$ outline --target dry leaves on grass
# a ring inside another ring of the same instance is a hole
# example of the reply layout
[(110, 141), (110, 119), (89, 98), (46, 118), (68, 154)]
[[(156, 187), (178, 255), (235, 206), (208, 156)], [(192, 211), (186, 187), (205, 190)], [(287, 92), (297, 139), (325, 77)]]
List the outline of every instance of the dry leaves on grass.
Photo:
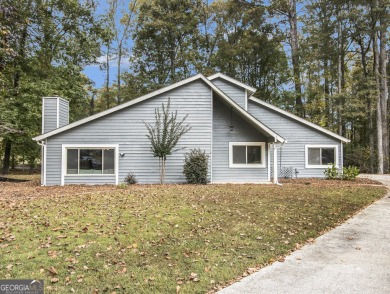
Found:
[(287, 183), (282, 186), (242, 185), (136, 185), (123, 189), (113, 186), (83, 186), (45, 187), (23, 183), (0, 186), (0, 227), (4, 232), (0, 244), (0, 253), (4, 258), (4, 264), (12, 265), (9, 269), (0, 267), (0, 275), (9, 274), (12, 278), (14, 260), (22, 259), (26, 252), (31, 252), (33, 259), (23, 259), (23, 265), (17, 266), (19, 274), (31, 275), (31, 269), (60, 292), (72, 292), (72, 288), (90, 292), (95, 286), (98, 292), (146, 292), (150, 290), (157, 292), (205, 292), (218, 288), (230, 280), (247, 275), (266, 264), (277, 260), (282, 261), (282, 256), (330, 226), (338, 222), (376, 198), (381, 194), (380, 188), (369, 190), (359, 184), (345, 184), (312, 180), (310, 184), (300, 183)]

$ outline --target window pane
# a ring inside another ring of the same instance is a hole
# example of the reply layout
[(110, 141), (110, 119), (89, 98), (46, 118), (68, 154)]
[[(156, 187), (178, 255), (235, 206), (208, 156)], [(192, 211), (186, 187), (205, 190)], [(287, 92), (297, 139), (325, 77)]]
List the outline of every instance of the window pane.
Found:
[(335, 164), (335, 148), (321, 148), (322, 150), (322, 165), (331, 165)]
[(114, 149), (105, 149), (104, 152), (104, 168), (103, 173), (106, 174), (114, 174), (114, 164), (115, 160), (114, 155)]
[(102, 172), (102, 150), (100, 149), (80, 149), (80, 174), (101, 174)]
[(246, 146), (233, 146), (233, 164), (246, 164)]
[(320, 156), (320, 148), (308, 148), (308, 164), (311, 165), (321, 165)]
[(78, 149), (67, 149), (67, 174), (77, 174), (78, 172)]
[(261, 147), (259, 146), (247, 146), (247, 163), (250, 164), (261, 164)]

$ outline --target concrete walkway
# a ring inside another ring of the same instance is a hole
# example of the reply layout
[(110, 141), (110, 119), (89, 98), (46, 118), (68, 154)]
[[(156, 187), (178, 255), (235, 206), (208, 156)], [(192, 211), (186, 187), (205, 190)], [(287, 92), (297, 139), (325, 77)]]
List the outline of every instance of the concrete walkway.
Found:
[[(390, 293), (390, 193), (383, 198), (376, 202), (340, 226), (321, 236), (312, 245), (307, 245), (288, 256), (284, 262), (277, 262), (265, 268), (220, 291), (219, 294), (246, 293), (264, 293), (269, 294), (290, 293), (309, 294), (326, 293), (349, 294), (347, 293), (381, 294)], [(361, 175), (380, 181), (390, 187), (390, 176)]]

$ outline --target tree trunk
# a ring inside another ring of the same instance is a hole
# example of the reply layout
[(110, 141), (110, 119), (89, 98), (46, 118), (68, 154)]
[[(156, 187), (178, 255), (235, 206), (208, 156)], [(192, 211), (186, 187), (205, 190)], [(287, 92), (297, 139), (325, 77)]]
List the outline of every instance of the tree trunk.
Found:
[(389, 140), (388, 129), (387, 106), (388, 97), (387, 74), (387, 54), (386, 50), (387, 36), (387, 32), (388, 26), (384, 14), (386, 11), (385, 9), (380, 18), (380, 28), (379, 37), (380, 41), (379, 60), (379, 72), (380, 70), (379, 78), (380, 98), (381, 110), (380, 114), (382, 123), (383, 147), (383, 153), (384, 159), (383, 172), (388, 174), (389, 170)]
[(4, 155), (3, 162), (3, 166), (2, 173), (4, 174), (8, 174), (9, 172), (10, 166), (11, 152), (12, 144), (10, 140), (6, 138), (5, 143)]
[(110, 91), (109, 87), (110, 79), (110, 67), (109, 63), (110, 59), (109, 60), (110, 48), (110, 44), (108, 44), (107, 47), (106, 64), (106, 84), (105, 82), (106, 91), (105, 96), (106, 94), (106, 106), (108, 110), (110, 107)]
[(118, 47), (118, 54), (117, 71), (117, 105), (121, 104), (121, 84), (121, 68), (122, 50), (122, 44), (119, 44)]
[(376, 120), (377, 124), (377, 147), (378, 165), (377, 174), (383, 174), (384, 170), (384, 165), (383, 142), (383, 128), (382, 123), (383, 125), (382, 118), (382, 108), (380, 88), (380, 81), (379, 74), (380, 76), (379, 65), (378, 40), (376, 32), (374, 30), (373, 43), (374, 65), (374, 71), (376, 86), (376, 94), (377, 102), (376, 100), (377, 118)]
[(302, 95), (300, 72), (299, 48), (298, 37), (297, 17), (296, 8), (296, 0), (289, 0), (288, 5), (288, 17), (290, 28), (290, 42), (292, 53), (292, 59), (293, 71), (295, 90), (296, 99), (295, 100), (296, 111), (298, 115), (304, 117), (305, 115), (303, 104)]

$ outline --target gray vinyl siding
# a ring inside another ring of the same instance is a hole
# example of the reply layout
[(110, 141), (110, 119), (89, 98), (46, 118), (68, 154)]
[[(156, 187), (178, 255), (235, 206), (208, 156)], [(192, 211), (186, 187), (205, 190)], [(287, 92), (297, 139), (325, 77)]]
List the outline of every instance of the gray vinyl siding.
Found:
[(57, 128), (57, 98), (44, 98), (43, 101), (43, 109), (44, 107), (43, 114), (44, 115), (43, 122), (43, 126), (42, 133), (46, 133)]
[(63, 99), (60, 99), (59, 102), (59, 116), (60, 114), (59, 121), (59, 127), (65, 126), (65, 125), (69, 124), (69, 102)]
[(96, 176), (91, 175), (85, 176), (87, 175), (66, 175), (65, 178), (65, 184), (75, 184), (86, 183), (90, 185), (114, 184), (116, 183), (116, 180), (115, 175), (94, 175)]
[(240, 106), (245, 109), (246, 94), (246, 90), (245, 89), (223, 79), (219, 78), (212, 80), (211, 82), (215, 85)]
[[(232, 114), (232, 123), (234, 126), (234, 131), (230, 131), (229, 126), (231, 122), (230, 117), (231, 112), (230, 107), (223, 103), (219, 98), (215, 97), (213, 101), (213, 148), (212, 159), (213, 163), (212, 178), (214, 183), (223, 182), (237, 183), (262, 182), (268, 181), (268, 171), (267, 167), (268, 153), (267, 140), (265, 136), (261, 134), (252, 126), (234, 112)], [(266, 142), (265, 159), (266, 168), (229, 168), (229, 142)]]
[[(249, 100), (248, 103), (248, 112), (281, 136), (288, 142), (282, 147), (282, 150), (278, 149), (278, 167), (292, 167), (299, 171), (298, 177), (324, 177), (323, 171), (326, 170), (323, 168), (305, 168), (305, 145), (338, 145), (338, 158), (339, 166), (341, 163), (341, 142), (338, 140), (310, 127), (303, 124), (284, 115), (267, 108)], [(271, 166), (273, 161), (273, 152), (271, 152)]]
[[(61, 180), (61, 166), (62, 144), (119, 144), (118, 153), (125, 153), (124, 157), (119, 157), (119, 182), (123, 182), (127, 174), (131, 172), (135, 175), (139, 183), (159, 183), (159, 177), (158, 158), (154, 158), (150, 150), (150, 141), (146, 136), (147, 132), (144, 122), (155, 124), (155, 108), (161, 108), (162, 103), (167, 103), (169, 96), (171, 100), (171, 111), (177, 111), (179, 121), (188, 113), (186, 121), (192, 129), (180, 139), (177, 146), (178, 151), (167, 157), (166, 168), (166, 183), (175, 183), (186, 182), (183, 173), (184, 154), (193, 148), (200, 148), (210, 155), (211, 151), (212, 111), (211, 107), (212, 103), (211, 89), (202, 81), (198, 80), (131, 106), (99, 118), (49, 138), (47, 144), (47, 185), (59, 185)], [(66, 176), (65, 183), (79, 184), (84, 183), (90, 184), (101, 183), (111, 179), (91, 176)], [(208, 175), (211, 176), (211, 162)]]
[[(50, 131), (69, 124), (69, 108), (68, 101), (63, 99), (59, 97), (44, 97), (43, 100), (43, 128), (42, 133), (46, 133)], [(57, 115), (59, 115), (58, 121), (57, 119)]]

